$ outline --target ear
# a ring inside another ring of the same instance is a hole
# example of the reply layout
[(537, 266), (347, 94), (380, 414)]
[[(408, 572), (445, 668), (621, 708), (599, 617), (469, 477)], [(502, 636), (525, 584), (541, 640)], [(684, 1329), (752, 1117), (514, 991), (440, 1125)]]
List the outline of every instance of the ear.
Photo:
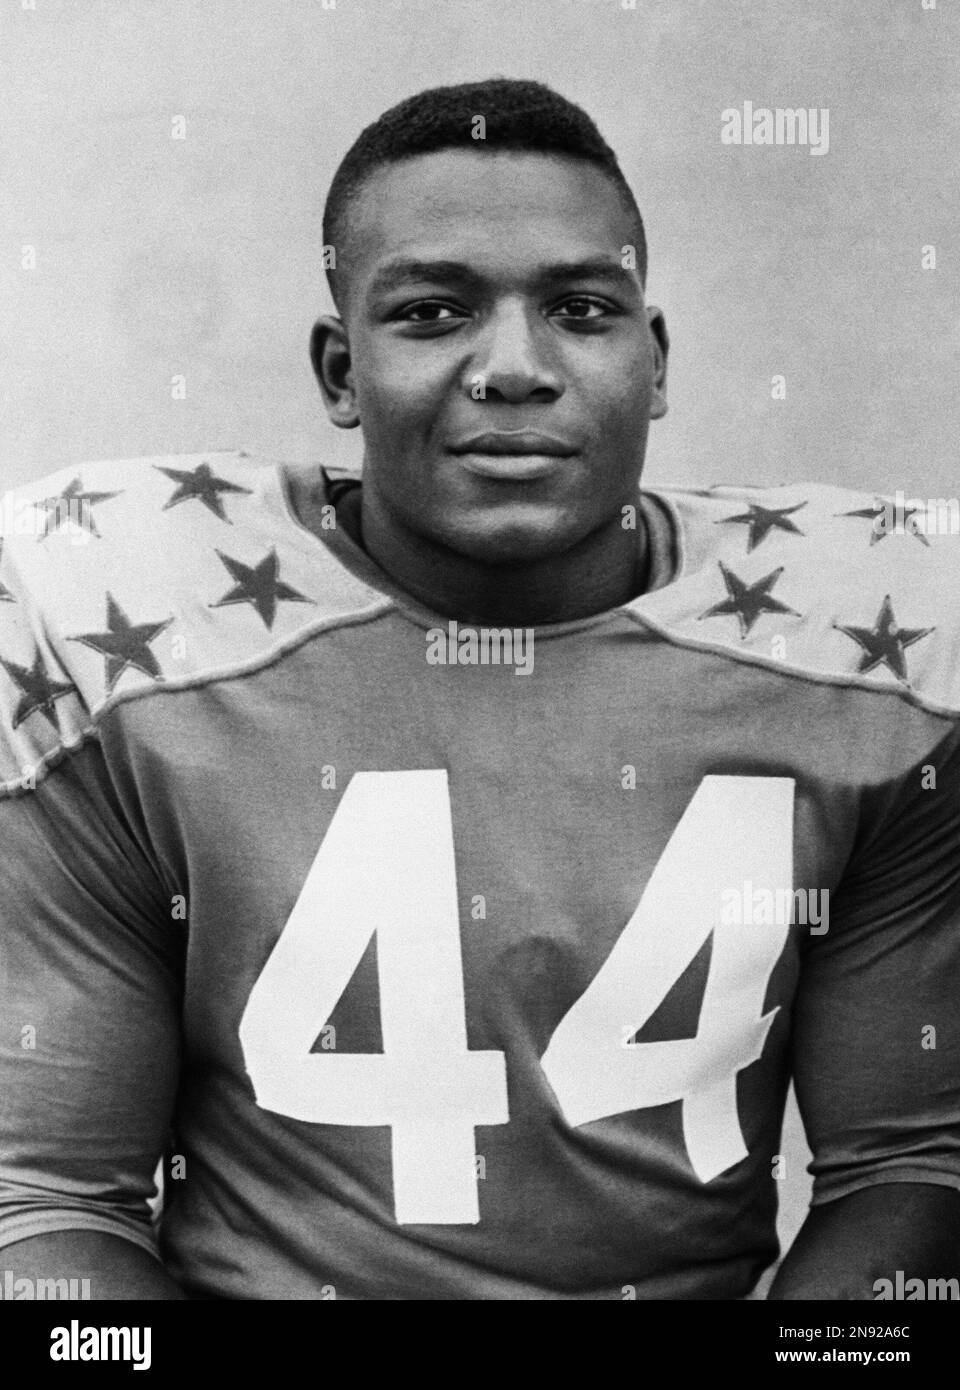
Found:
[(658, 307), (650, 306), (647, 310), (648, 320), (654, 357), (653, 390), (651, 400), (650, 419), (661, 419), (667, 413), (666, 383), (669, 346), (669, 338), (663, 313)]
[(312, 364), (330, 421), (339, 428), (348, 429), (357, 427), (360, 421), (353, 381), (351, 355), (346, 328), (339, 318), (325, 314), (317, 320), (311, 332), (310, 353)]

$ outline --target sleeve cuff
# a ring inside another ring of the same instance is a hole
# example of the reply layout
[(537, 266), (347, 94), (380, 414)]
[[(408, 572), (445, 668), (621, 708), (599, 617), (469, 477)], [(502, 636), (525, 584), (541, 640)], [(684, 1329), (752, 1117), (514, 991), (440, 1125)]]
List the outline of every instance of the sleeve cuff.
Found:
[(137, 1245), (162, 1263), (152, 1228), (122, 1216), (110, 1216), (89, 1211), (61, 1208), (12, 1214), (0, 1221), (0, 1249), (31, 1238), (68, 1230), (85, 1230), (119, 1237)]
[(811, 1206), (824, 1205), (864, 1189), (885, 1184), (917, 1184), (949, 1187), (960, 1192), (960, 1172), (912, 1165), (899, 1165), (846, 1176), (815, 1179), (811, 1199)]

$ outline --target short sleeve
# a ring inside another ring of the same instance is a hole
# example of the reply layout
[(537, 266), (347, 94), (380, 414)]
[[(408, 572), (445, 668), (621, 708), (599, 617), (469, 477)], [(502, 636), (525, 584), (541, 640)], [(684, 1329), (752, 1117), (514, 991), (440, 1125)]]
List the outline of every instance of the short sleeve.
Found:
[(793, 1061), (798, 1100), (813, 1156), (814, 1205), (883, 1182), (920, 1182), (960, 1187), (960, 730), (954, 727), (927, 759), (894, 786), (869, 792), (865, 799), (860, 833), (842, 883), (830, 900), (828, 932), (808, 945), (794, 1009)]
[(85, 1228), (123, 1236), (153, 1250), (150, 1202), (156, 1165), (166, 1145), (177, 1084), (184, 923), (171, 919), (171, 903), (148, 851), (111, 782), (99, 744), (92, 741), (60, 762), (36, 788), (0, 802), (0, 1246), (55, 1230)]

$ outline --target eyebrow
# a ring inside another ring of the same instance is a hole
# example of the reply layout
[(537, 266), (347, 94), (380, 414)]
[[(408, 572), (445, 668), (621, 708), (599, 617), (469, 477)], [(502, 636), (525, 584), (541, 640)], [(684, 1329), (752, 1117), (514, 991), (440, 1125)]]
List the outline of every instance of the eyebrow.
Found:
[[(445, 259), (429, 260), (410, 258), (398, 258), (383, 265), (376, 273), (371, 284), (371, 291), (383, 293), (415, 281), (442, 281), (466, 284), (481, 284), (485, 277), (475, 269), (464, 263)], [(610, 256), (601, 255), (576, 261), (540, 265), (535, 272), (535, 279), (546, 284), (577, 279), (616, 279), (633, 283), (634, 277), (624, 268), (619, 260)]]

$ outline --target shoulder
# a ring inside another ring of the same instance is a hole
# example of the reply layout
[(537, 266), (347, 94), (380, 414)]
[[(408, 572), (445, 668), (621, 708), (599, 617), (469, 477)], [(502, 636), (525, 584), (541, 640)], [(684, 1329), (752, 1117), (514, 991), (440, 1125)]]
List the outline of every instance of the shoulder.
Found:
[(904, 498), (902, 494), (868, 494), (821, 484), (797, 484), (778, 488), (655, 489), (655, 494), (674, 514), (680, 545), (679, 571), (673, 583), (636, 601), (632, 609), (671, 639), (824, 681), (887, 691), (943, 715), (960, 714), (960, 503), (955, 499)]
[(95, 736), (100, 719), (115, 704), (161, 689), (181, 688), (257, 668), (329, 624), (383, 605), (384, 599), (352, 576), (291, 513), (279, 465), (232, 451), (90, 463), (64, 469), (0, 498), (0, 794), (32, 785), (64, 752)]
[[(232, 524), (236, 499), (253, 496), (264, 468), (240, 452), (215, 452), (206, 454), (161, 456), (73, 464), (4, 494), (0, 502), (0, 531), (9, 555), (16, 552), (28, 565), (32, 542), (41, 547), (35, 551), (43, 571), (70, 568), (61, 563), (66, 555), (105, 537), (113, 546), (123, 537), (140, 536), (160, 525), (165, 514), (185, 505), (174, 521), (180, 522), (193, 511), (186, 504), (197, 503), (219, 522)], [(167, 529), (169, 537), (186, 537), (189, 527), (179, 524)]]

